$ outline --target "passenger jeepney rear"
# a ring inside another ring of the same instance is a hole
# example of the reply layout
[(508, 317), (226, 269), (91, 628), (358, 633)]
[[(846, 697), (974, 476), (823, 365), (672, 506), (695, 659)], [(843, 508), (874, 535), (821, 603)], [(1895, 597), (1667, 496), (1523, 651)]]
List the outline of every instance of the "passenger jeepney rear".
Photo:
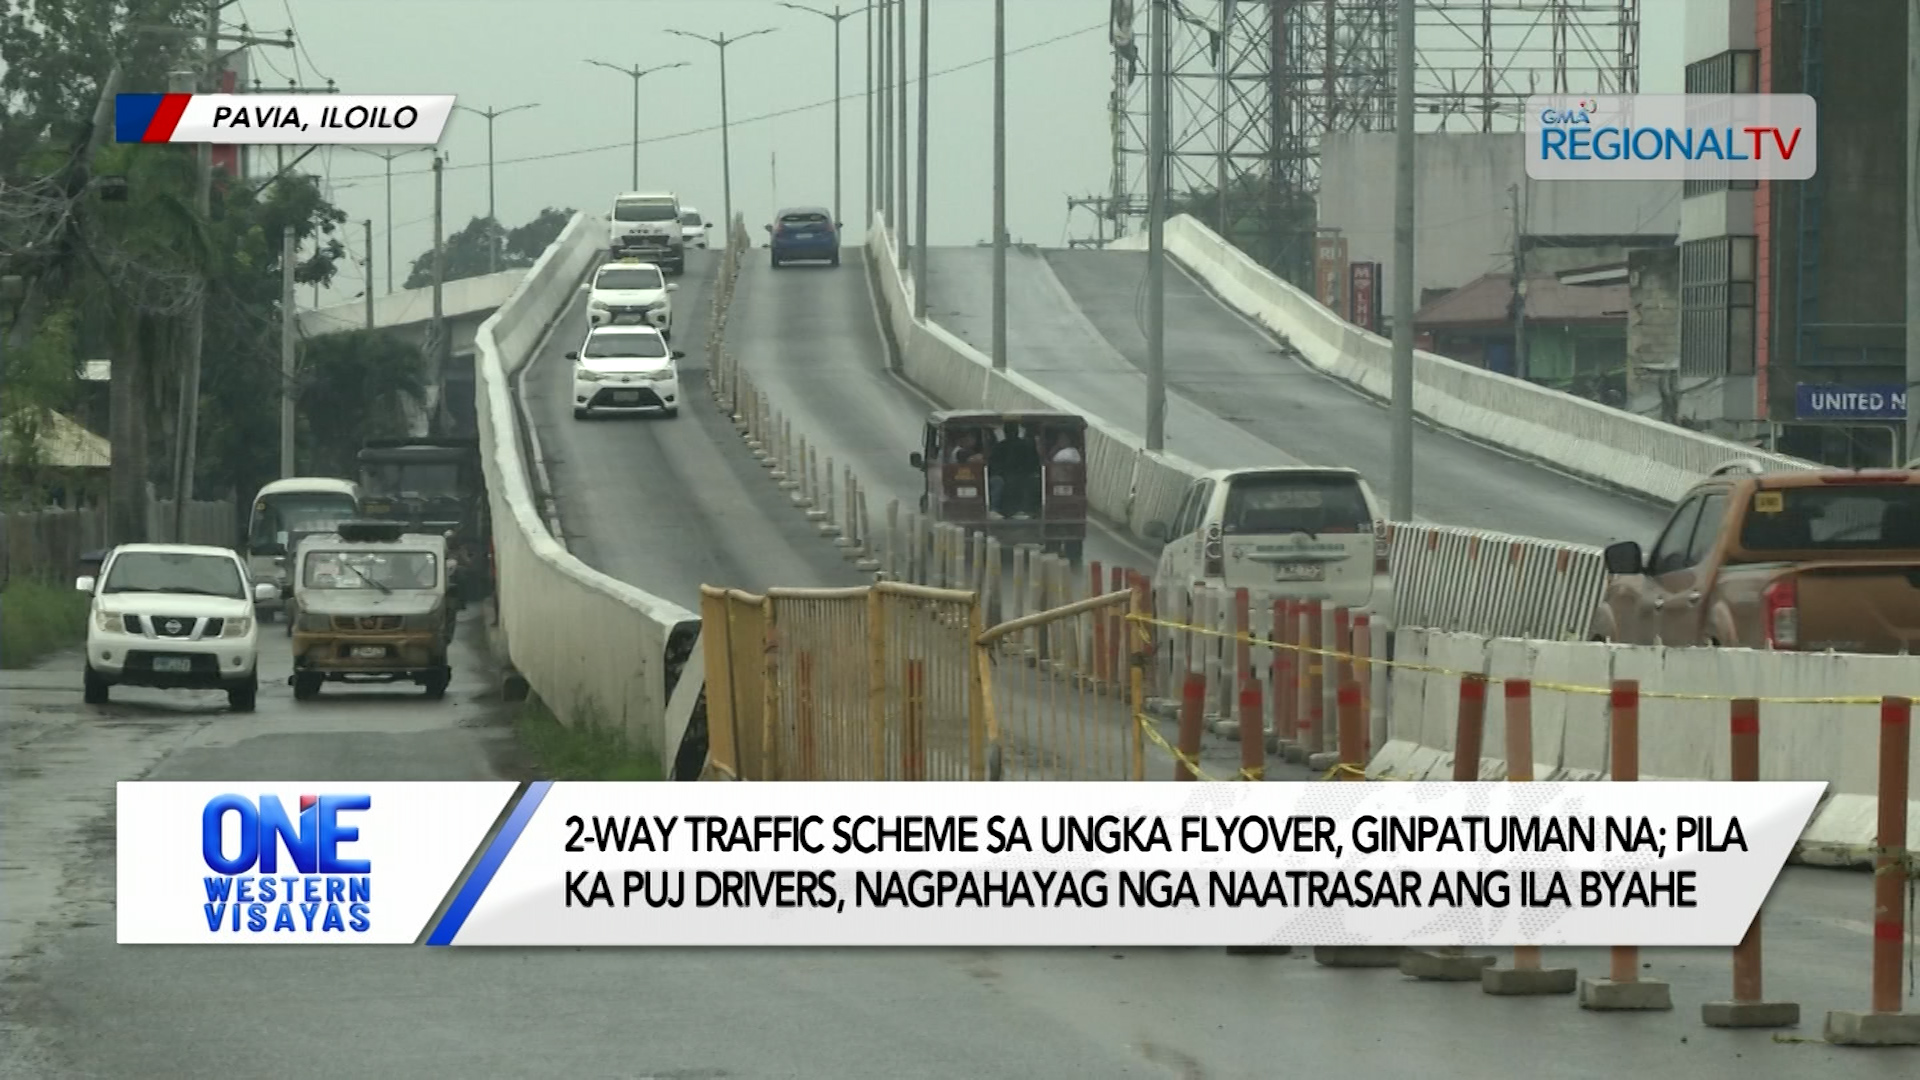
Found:
[(454, 616), (447, 593), (447, 540), (439, 535), (406, 533), (398, 523), (366, 522), (342, 524), (337, 532), (307, 537), (297, 551), (294, 581), (296, 619), (292, 636), (296, 687), (304, 681), (352, 679), (430, 681), (445, 670)]

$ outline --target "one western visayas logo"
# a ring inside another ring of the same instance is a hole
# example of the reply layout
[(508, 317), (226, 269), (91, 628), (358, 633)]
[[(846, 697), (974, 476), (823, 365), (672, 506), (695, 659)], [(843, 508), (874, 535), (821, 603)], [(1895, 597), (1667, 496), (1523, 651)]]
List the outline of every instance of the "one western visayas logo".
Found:
[[(208, 929), (258, 933), (330, 931), (356, 935), (370, 929), (372, 863), (343, 853), (341, 849), (360, 840), (359, 828), (341, 815), (371, 809), (370, 794), (300, 795), (298, 815), (290, 815), (278, 796), (264, 794), (256, 801), (234, 793), (211, 798), (203, 810), (203, 859), (212, 873), (204, 879)], [(229, 836), (225, 824), (237, 819), (237, 836)]]

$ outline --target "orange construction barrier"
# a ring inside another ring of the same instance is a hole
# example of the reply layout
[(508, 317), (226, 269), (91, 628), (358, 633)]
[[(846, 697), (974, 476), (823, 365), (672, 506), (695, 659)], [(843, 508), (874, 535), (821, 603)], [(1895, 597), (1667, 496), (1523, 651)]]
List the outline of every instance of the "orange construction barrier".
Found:
[(1178, 749), (1181, 756), (1176, 762), (1175, 780), (1191, 781), (1199, 779), (1197, 773), (1187, 762), (1197, 763), (1200, 753), (1206, 692), (1206, 679), (1202, 673), (1189, 672), (1184, 682), (1178, 736)]
[[(1544, 968), (1541, 948), (1534, 946), (1514, 946), (1511, 968), (1485, 967), (1481, 974), (1483, 992), (1502, 996), (1532, 996), (1573, 993), (1577, 987), (1577, 970), (1572, 968)], [(1504, 724), (1508, 782), (1530, 782), (1534, 780), (1533, 764), (1534, 760), (1531, 719), (1531, 682), (1524, 679), (1504, 680), (1505, 698)]]
[(1346, 766), (1340, 772), (1340, 779), (1346, 781), (1364, 781), (1366, 757), (1366, 721), (1360, 684), (1356, 681), (1350, 680), (1339, 687), (1337, 700), (1338, 718), (1338, 746), (1341, 765)]
[(1320, 600), (1314, 599), (1303, 602), (1304, 629), (1302, 633), (1304, 673), (1303, 684), (1303, 706), (1300, 716), (1300, 724), (1306, 745), (1304, 749), (1309, 754), (1323, 753), (1325, 746), (1324, 678), (1327, 673), (1326, 658), (1319, 654), (1323, 644), (1323, 609)]
[(1911, 745), (1911, 698), (1890, 696), (1882, 699), (1880, 713), (1877, 844), (1875, 866), (1871, 1013), (1832, 1011), (1826, 1016), (1825, 1041), (1843, 1045), (1920, 1046), (1920, 1014), (1904, 1012), (1900, 977), (1901, 955), (1907, 932), (1902, 903), (1908, 876), (1907, 826)]
[[(1702, 1020), (1707, 1026), (1749, 1028), (1797, 1026), (1800, 1015), (1799, 1004), (1788, 1002), (1769, 1003), (1764, 1000), (1762, 970), (1762, 912), (1757, 912), (1742, 940), (1733, 950), (1733, 997), (1731, 1001), (1703, 1003)], [(1760, 780), (1760, 711), (1757, 699), (1735, 699), (1730, 706), (1731, 780), (1752, 782)]]
[[(1584, 980), (1580, 987), (1580, 1003), (1583, 1008), (1605, 1011), (1639, 1011), (1672, 1009), (1670, 987), (1663, 981), (1640, 978), (1638, 947), (1617, 945), (1610, 950), (1610, 978)], [(1638, 781), (1639, 747), (1639, 689), (1637, 680), (1614, 680), (1610, 693), (1611, 735), (1611, 782)]]
[(1354, 678), (1360, 689), (1361, 697), (1361, 711), (1366, 732), (1365, 752), (1369, 761), (1372, 755), (1371, 704), (1371, 663), (1372, 629), (1370, 615), (1364, 611), (1353, 614), (1351, 641), (1355, 659), (1353, 664)]
[(1298, 620), (1291, 600), (1277, 599), (1272, 603), (1273, 621), (1272, 640), (1277, 644), (1271, 662), (1271, 684), (1273, 688), (1272, 730), (1277, 739), (1287, 742), (1295, 741), (1300, 737), (1295, 722), (1295, 713), (1298, 702), (1298, 656), (1294, 648), (1298, 625)]
[(1457, 782), (1473, 782), (1478, 780), (1482, 757), (1487, 678), (1482, 674), (1470, 673), (1461, 676), (1452, 779)]

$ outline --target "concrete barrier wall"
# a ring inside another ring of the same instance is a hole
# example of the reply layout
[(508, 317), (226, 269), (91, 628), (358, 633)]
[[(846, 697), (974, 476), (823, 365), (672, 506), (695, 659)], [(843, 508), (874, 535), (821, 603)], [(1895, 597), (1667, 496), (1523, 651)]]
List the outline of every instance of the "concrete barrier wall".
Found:
[[(1430, 353), (1415, 352), (1415, 413), (1438, 425), (1626, 491), (1675, 502), (1710, 469), (1733, 458), (1752, 458), (1768, 471), (1804, 469), (1811, 463), (1680, 428)], [(1391, 341), (1347, 323), (1306, 293), (1270, 272), (1192, 217), (1183, 214), (1166, 222), (1165, 249), (1231, 306), (1284, 339), (1312, 366), (1383, 399), (1391, 396)], [(1127, 249), (1140, 249), (1142, 242), (1131, 237)]]
[(512, 380), (532, 359), (554, 321), (571, 307), (578, 285), (602, 254), (607, 225), (601, 217), (578, 213), (531, 269), (514, 292), (480, 327), (475, 338), (476, 409), (493, 524), (499, 612), (511, 663), (564, 724), (586, 723), (623, 732), (632, 744), (669, 758), (665, 729), (671, 669), (695, 652), (699, 623), (698, 615), (593, 569), (571, 554), (549, 533), (536, 503), (518, 433)]
[[(1917, 693), (1912, 657), (1627, 646), (1579, 642), (1544, 642), (1402, 628), (1395, 635), (1394, 666), (1388, 678), (1387, 735), (1367, 766), (1375, 779), (1444, 780), (1452, 776), (1461, 674), (1532, 679), (1534, 775), (1538, 780), (1597, 780), (1609, 775), (1611, 744), (1607, 690), (1614, 679), (1638, 679), (1640, 690), (1640, 776), (1652, 780), (1729, 780), (1730, 776), (1730, 700), (1737, 696), (1761, 700), (1761, 779), (1826, 781), (1830, 789), (1795, 850), (1799, 860), (1824, 865), (1870, 865), (1876, 830), (1880, 723), (1877, 705), (1856, 700)], [(1504, 694), (1494, 690), (1486, 714), (1480, 777), (1491, 781), (1506, 778)], [(1920, 753), (1912, 756), (1909, 791), (1920, 793)], [(1910, 832), (1920, 828), (1920, 798), (1909, 803)]]

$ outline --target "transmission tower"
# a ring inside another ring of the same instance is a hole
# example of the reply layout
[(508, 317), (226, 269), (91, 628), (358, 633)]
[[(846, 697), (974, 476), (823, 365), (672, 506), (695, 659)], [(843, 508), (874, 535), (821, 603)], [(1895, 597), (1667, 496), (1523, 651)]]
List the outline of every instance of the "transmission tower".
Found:
[[(1393, 130), (1395, 0), (1170, 0), (1168, 192), (1172, 211), (1192, 213), (1263, 264), (1303, 286), (1311, 283), (1321, 135), (1331, 132), (1385, 132)], [(1520, 131), (1525, 98), (1534, 93), (1637, 93), (1640, 0), (1418, 0), (1415, 101), (1421, 131)], [(1145, 225), (1151, 0), (1112, 0), (1113, 87), (1109, 106), (1112, 140), (1111, 189), (1101, 212), (1113, 237)]]

